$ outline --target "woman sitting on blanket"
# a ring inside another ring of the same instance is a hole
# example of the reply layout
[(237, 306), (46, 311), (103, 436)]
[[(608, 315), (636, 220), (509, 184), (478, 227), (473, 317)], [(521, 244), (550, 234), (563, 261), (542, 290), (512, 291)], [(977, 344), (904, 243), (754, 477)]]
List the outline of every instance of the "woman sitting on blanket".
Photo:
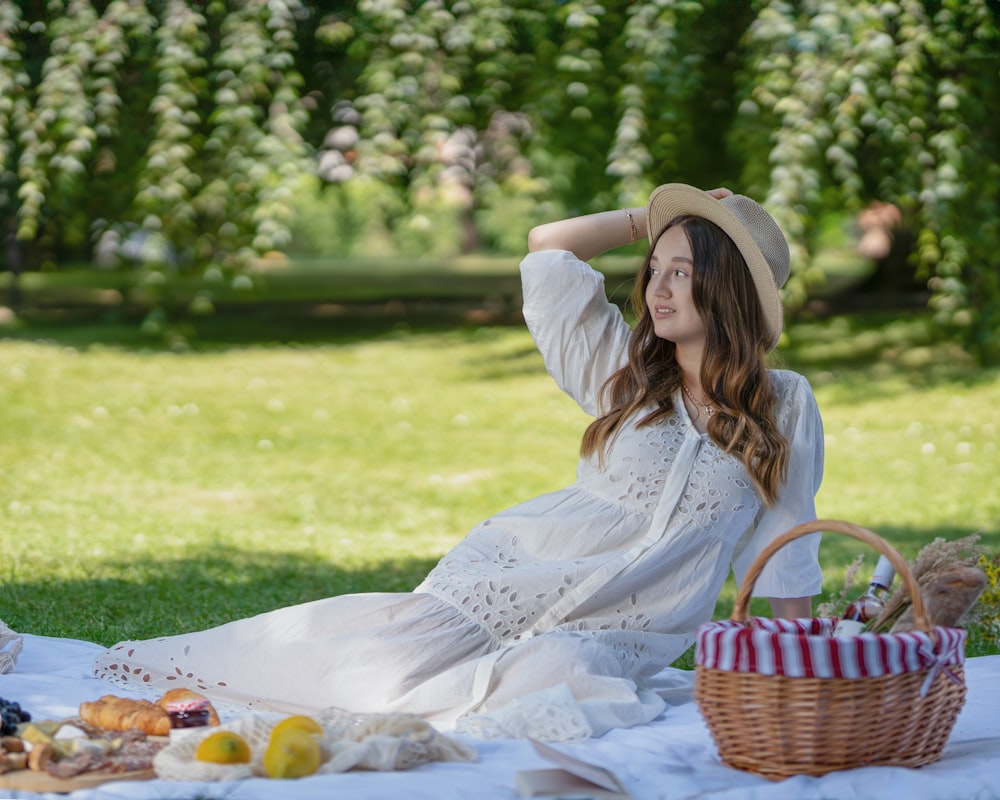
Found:
[[(803, 376), (764, 366), (783, 329), (779, 288), (789, 275), (788, 245), (774, 221), (754, 200), (721, 189), (707, 192), (676, 183), (655, 189), (646, 207), (603, 212), (541, 225), (532, 230), (522, 269), (525, 319), (553, 379), (595, 419), (586, 430), (575, 483), (496, 514), (471, 530), (412, 593), (377, 593), (337, 596), (262, 614), (201, 632), (116, 644), (96, 660), (95, 674), (119, 684), (157, 692), (182, 684), (243, 708), (305, 713), (332, 706), (359, 712), (412, 712), (440, 725), (484, 736), (525, 736), (562, 741), (647, 722), (661, 714), (664, 669), (692, 644), (696, 627), (709, 620), (731, 567), (739, 582), (758, 552), (778, 534), (815, 517), (814, 500), (824, 467), (822, 425), (813, 393)], [(821, 590), (817, 533), (789, 544), (769, 560), (754, 588), (780, 617), (811, 616), (810, 596)], [(602, 276), (585, 262), (601, 253), (648, 236), (651, 244), (633, 293), (638, 321), (633, 330), (606, 296)]]

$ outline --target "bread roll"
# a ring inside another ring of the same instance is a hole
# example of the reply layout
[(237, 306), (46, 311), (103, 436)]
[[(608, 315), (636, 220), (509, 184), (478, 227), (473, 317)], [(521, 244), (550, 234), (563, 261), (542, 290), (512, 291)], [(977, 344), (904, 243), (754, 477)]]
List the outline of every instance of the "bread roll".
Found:
[[(982, 570), (971, 566), (961, 566), (948, 569), (931, 580), (926, 588), (920, 590), (931, 627), (955, 627), (966, 613), (972, 608), (986, 587), (987, 578)], [(906, 609), (891, 629), (891, 633), (905, 632), (914, 630), (914, 617), (912, 603)]]

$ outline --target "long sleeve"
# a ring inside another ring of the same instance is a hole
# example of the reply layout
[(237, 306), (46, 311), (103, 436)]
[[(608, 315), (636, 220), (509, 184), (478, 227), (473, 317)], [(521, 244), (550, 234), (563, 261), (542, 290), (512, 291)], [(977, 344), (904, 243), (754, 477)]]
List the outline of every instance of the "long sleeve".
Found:
[(529, 254), (520, 264), (524, 297), (523, 313), (526, 323), (544, 360), (547, 369), (558, 385), (592, 416), (599, 415), (600, 390), (606, 379), (625, 363), (630, 329), (618, 308), (608, 301), (602, 275), (568, 251), (548, 250)]
[[(823, 476), (824, 448), (822, 420), (813, 394), (805, 378), (794, 373), (773, 371), (783, 406), (782, 427), (791, 444), (791, 454), (786, 485), (782, 487), (778, 502), (773, 509), (763, 509), (755, 527), (741, 541), (734, 554), (733, 567), (736, 580), (741, 586), (747, 570), (756, 557), (773, 539), (799, 524), (816, 518), (815, 499)], [(822, 573), (818, 560), (820, 533), (801, 538), (785, 546), (770, 559), (755, 584), (754, 596), (779, 597), (803, 597), (817, 594), (822, 589)]]

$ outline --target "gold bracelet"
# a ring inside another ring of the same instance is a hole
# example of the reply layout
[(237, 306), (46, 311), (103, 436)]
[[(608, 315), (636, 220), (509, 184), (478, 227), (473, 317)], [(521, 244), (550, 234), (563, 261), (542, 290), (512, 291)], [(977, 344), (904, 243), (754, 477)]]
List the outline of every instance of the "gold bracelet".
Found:
[(637, 241), (638, 233), (637, 228), (632, 213), (628, 207), (622, 209), (626, 216), (630, 227), (630, 239), (629, 244), (633, 244)]

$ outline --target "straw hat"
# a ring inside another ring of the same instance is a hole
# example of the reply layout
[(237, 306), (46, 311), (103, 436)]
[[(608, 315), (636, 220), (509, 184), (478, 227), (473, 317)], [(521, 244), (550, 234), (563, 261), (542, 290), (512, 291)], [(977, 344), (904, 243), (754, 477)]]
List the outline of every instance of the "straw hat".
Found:
[(766, 324), (771, 337), (768, 350), (773, 350), (781, 334), (783, 321), (783, 307), (779, 289), (788, 279), (790, 268), (790, 255), (786, 240), (774, 219), (755, 201), (745, 196), (735, 195), (717, 200), (701, 189), (683, 184), (664, 184), (651, 193), (647, 207), (647, 227), (650, 241), (654, 241), (670, 221), (680, 215), (692, 215), (704, 218), (718, 225), (733, 241), (745, 259), (755, 285), (764, 313)]

